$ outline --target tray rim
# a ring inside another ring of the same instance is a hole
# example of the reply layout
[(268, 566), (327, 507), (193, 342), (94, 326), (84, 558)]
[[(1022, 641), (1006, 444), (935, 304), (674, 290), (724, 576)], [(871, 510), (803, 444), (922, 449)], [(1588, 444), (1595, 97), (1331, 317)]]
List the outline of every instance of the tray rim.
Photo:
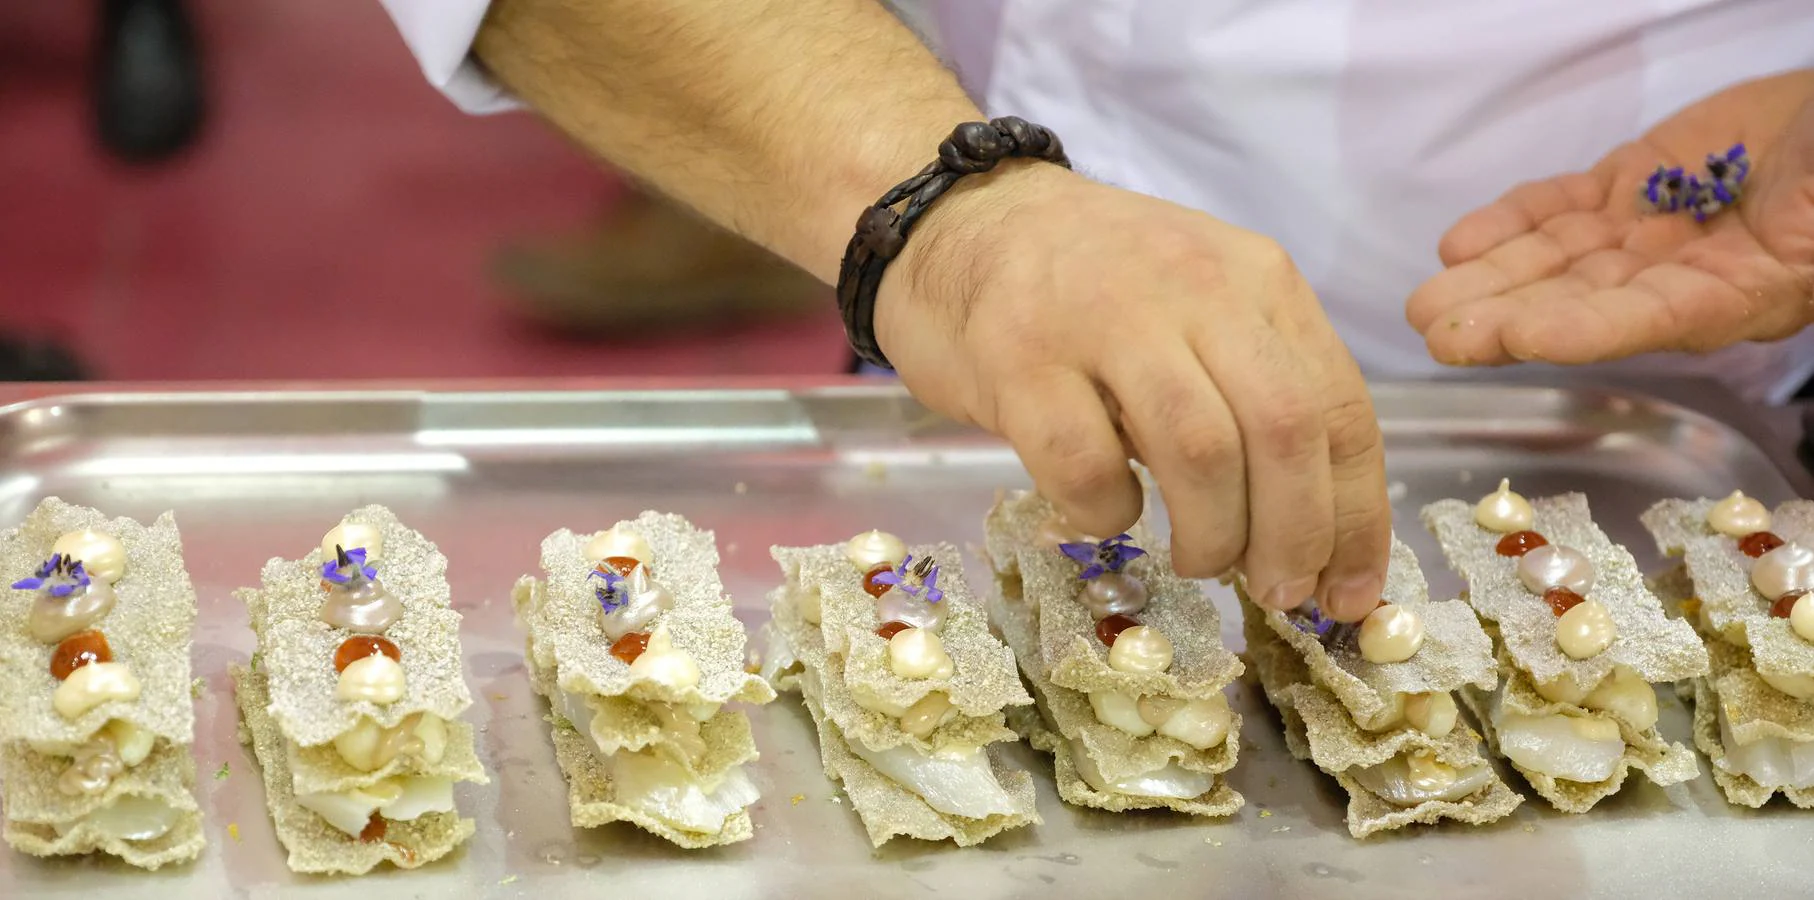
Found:
[[(516, 395), (597, 395), (600, 399), (683, 395), (689, 393), (793, 395), (807, 399), (885, 398), (920, 405), (898, 380), (870, 376), (812, 375), (804, 376), (701, 376), (425, 379), (119, 382), (27, 382), (0, 385), (0, 427), (27, 413), (71, 402), (140, 405), (171, 403), (378, 401), (406, 402), (466, 397), (494, 399)], [(1814, 496), (1814, 473), (1801, 461), (1780, 426), (1772, 427), (1769, 408), (1744, 401), (1718, 381), (1706, 377), (1564, 378), (1553, 373), (1488, 370), (1427, 379), (1383, 379), (1368, 383), (1376, 401), (1419, 390), (1509, 389), (1553, 394), (1612, 407), (1629, 403), (1683, 420), (1718, 426), (1737, 433), (1760, 451), (1799, 496)]]

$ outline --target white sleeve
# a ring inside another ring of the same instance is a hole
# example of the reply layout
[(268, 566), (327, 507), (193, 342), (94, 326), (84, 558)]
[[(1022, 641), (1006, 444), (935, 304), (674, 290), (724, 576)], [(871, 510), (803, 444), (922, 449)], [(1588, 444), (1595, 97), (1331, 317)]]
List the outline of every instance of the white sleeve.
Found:
[(428, 80), (462, 110), (475, 114), (493, 113), (518, 108), (520, 104), (485, 72), (471, 56), (470, 49), (485, 16), (491, 0), (379, 0), (390, 15)]

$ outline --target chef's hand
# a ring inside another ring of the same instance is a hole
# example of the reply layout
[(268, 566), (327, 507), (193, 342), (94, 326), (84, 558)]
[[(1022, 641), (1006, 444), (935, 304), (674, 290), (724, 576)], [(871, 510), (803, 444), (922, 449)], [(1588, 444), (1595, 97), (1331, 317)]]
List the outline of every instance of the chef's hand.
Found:
[[(1437, 360), (1453, 365), (1495, 365), (1527, 360), (1581, 365), (1655, 351), (1709, 352), (1737, 342), (1782, 340), (1814, 321), (1814, 69), (1745, 83), (1689, 106), (1637, 141), (1614, 150), (1590, 171), (1526, 184), (1459, 221), (1441, 241), (1439, 253), (1447, 269), (1421, 286), (1410, 298), (1406, 312)], [(1706, 155), (1745, 143), (1754, 163), (1738, 204), (1700, 224), (1687, 214), (1640, 215), (1639, 189), (1659, 164), (1701, 170)]]
[(1273, 241), (1179, 206), (1095, 183), (1056, 166), (1019, 163), (1010, 169), (970, 180), (934, 206), (882, 283), (876, 320), (879, 343), (916, 397), (946, 415), (979, 424), (1012, 442), (1042, 493), (1081, 531), (1104, 536), (1122, 532), (1141, 515), (1143, 496), (1127, 460), (1137, 458), (1153, 471), (1171, 517), (1175, 563), (1181, 574), (1207, 578), (1239, 566), (1260, 602), (1287, 608), (1315, 596), (1336, 619), (1356, 620), (1378, 604), (1388, 555), (1390, 524), (1380, 432), (1359, 370), (1285, 252)]

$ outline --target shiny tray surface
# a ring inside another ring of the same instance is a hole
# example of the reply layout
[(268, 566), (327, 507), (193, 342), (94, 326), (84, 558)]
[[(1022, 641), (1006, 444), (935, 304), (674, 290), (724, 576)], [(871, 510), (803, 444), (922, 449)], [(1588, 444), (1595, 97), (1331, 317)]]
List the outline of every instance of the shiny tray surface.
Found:
[[(894, 387), (838, 385), (798, 389), (128, 393), (89, 393), (26, 398), (0, 410), (0, 521), (15, 522), (48, 495), (144, 519), (175, 509), (202, 606), (193, 659), (207, 690), (197, 705), (200, 785), (210, 844), (197, 864), (146, 874), (98, 859), (40, 861), (0, 850), (0, 897), (157, 896), (736, 898), (946, 896), (1406, 897), (1800, 895), (1805, 889), (1814, 814), (1774, 805), (1758, 812), (1728, 806), (1708, 776), (1663, 790), (1638, 777), (1586, 817), (1561, 815), (1534, 798), (1496, 827), (1421, 829), (1355, 842), (1342, 825), (1345, 797), (1334, 782), (1284, 752), (1277, 719), (1245, 682), (1233, 688), (1246, 746), (1230, 780), (1249, 805), (1230, 821), (1204, 822), (1166, 814), (1110, 814), (1064, 806), (1051, 786), (1049, 758), (1020, 746), (1016, 758), (1035, 773), (1044, 823), (967, 850), (902, 840), (872, 852), (854, 815), (822, 773), (809, 719), (794, 694), (752, 714), (762, 757), (752, 771), (763, 792), (754, 841), (704, 852), (682, 851), (628, 826), (572, 830), (539, 699), (528, 687), (507, 593), (517, 576), (536, 571), (539, 540), (554, 528), (597, 529), (650, 507), (683, 514), (717, 533), (725, 581), (751, 634), (763, 621), (763, 594), (779, 580), (769, 545), (833, 542), (877, 526), (916, 542), (978, 543), (981, 519), (997, 489), (1027, 484), (1014, 455), (989, 437), (932, 418)], [(409, 873), (383, 869), (359, 880), (297, 877), (283, 867), (252, 755), (238, 744), (228, 665), (248, 658), (253, 638), (232, 589), (256, 582), (263, 560), (305, 552), (346, 510), (373, 501), (389, 505), (448, 554), (482, 756), (494, 783), (460, 790), (461, 811), (479, 820), (477, 837), (453, 858)], [(1377, 386), (1399, 526), (1442, 596), (1459, 589), (1415, 518), (1421, 504), (1446, 496), (1476, 497), (1507, 475), (1528, 495), (1584, 490), (1601, 524), (1651, 566), (1659, 565), (1635, 518), (1656, 497), (1745, 491), (1772, 503), (1805, 492), (1805, 481), (1723, 395), (1689, 384), (1666, 391), (1687, 407), (1634, 394), (1477, 385)], [(1686, 742), (1686, 712), (1665, 688), (1662, 729)], [(1215, 586), (1229, 647), (1241, 646), (1232, 598)]]

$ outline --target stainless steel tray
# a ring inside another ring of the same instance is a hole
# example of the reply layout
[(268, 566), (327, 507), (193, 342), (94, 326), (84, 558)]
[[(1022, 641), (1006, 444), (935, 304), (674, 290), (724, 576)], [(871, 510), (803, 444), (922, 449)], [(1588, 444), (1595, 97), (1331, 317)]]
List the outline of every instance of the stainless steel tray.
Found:
[[(538, 540), (556, 527), (595, 528), (650, 507), (682, 513), (717, 532), (725, 579), (748, 626), (760, 625), (763, 593), (777, 580), (770, 544), (830, 542), (878, 525), (914, 541), (979, 539), (981, 516), (998, 488), (1026, 483), (1013, 454), (986, 436), (933, 419), (894, 387), (840, 384), (788, 389), (547, 390), (13, 394), (0, 414), (0, 521), (16, 521), (47, 494), (142, 518), (175, 509), (202, 605), (194, 662), (208, 689), (198, 704), (198, 751), (210, 847), (194, 866), (147, 875), (99, 860), (38, 861), (0, 850), (0, 897), (108, 896), (553, 897), (1035, 896), (1398, 897), (1425, 890), (1447, 897), (1802, 894), (1814, 815), (1775, 806), (1756, 813), (1728, 806), (1708, 777), (1663, 791), (1638, 778), (1588, 816), (1563, 816), (1534, 801), (1497, 827), (1424, 829), (1359, 843), (1342, 828), (1343, 796), (1332, 781), (1284, 753), (1276, 720), (1245, 684), (1236, 686), (1247, 746), (1231, 779), (1249, 805), (1233, 820), (1211, 824), (1168, 815), (1096, 813), (1063, 806), (1050, 786), (1047, 758), (1022, 748), (1019, 759), (1039, 777), (1044, 823), (967, 850), (900, 840), (875, 853), (821, 769), (806, 714), (791, 694), (755, 714), (761, 788), (755, 840), (710, 852), (683, 852), (628, 826), (572, 830), (539, 703), (527, 685), (506, 594), (515, 577), (536, 568)], [(480, 831), (458, 856), (415, 872), (381, 871), (360, 880), (297, 878), (283, 867), (251, 756), (237, 744), (227, 664), (247, 657), (253, 641), (231, 589), (253, 582), (265, 558), (304, 551), (347, 508), (373, 501), (389, 504), (449, 555), (483, 757), (495, 781), (460, 796)], [(1635, 517), (1655, 497), (1744, 491), (1773, 502), (1805, 491), (1805, 475), (1722, 393), (1690, 384), (1662, 391), (1689, 407), (1631, 394), (1496, 385), (1378, 386), (1400, 526), (1442, 593), (1458, 588), (1415, 521), (1420, 504), (1444, 496), (1473, 497), (1507, 474), (1528, 494), (1585, 490), (1603, 526), (1650, 559)], [(1686, 739), (1686, 717), (1673, 696), (1663, 697), (1665, 732)], [(1239, 647), (1237, 617), (1228, 614), (1225, 638)]]

